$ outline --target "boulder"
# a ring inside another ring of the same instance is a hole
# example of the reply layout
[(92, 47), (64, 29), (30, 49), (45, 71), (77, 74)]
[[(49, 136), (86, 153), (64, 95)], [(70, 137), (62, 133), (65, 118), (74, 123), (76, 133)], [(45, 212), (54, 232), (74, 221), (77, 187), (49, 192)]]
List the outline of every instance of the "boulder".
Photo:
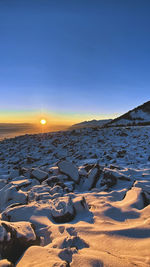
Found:
[(78, 182), (79, 178), (79, 175), (77, 167), (72, 163), (68, 161), (63, 160), (63, 161), (58, 162), (58, 167), (60, 172), (69, 176), (69, 178), (76, 182)]
[(16, 262), (16, 261), (28, 247), (34, 244), (38, 244), (39, 242), (36, 236), (32, 225), (28, 222), (16, 222), (12, 223), (4, 221), (0, 221), (0, 249), (2, 258), (6, 258), (10, 261), (14, 263)]
[(108, 170), (104, 169), (102, 178), (100, 182), (100, 186), (103, 186), (101, 187), (105, 186), (106, 189), (108, 189), (115, 185), (117, 182), (117, 180), (116, 175), (115, 177), (111, 171), (106, 171)]
[(100, 177), (101, 172), (102, 172), (99, 166), (100, 165), (94, 165), (94, 167), (89, 171), (87, 179), (86, 178), (83, 184), (83, 189), (85, 190), (89, 190), (95, 187), (97, 182)]
[(118, 170), (116, 170), (109, 168), (104, 168), (102, 172), (102, 178), (100, 182), (100, 186), (105, 186), (107, 190), (108, 189), (110, 188), (116, 184), (117, 184), (118, 179), (119, 180), (130, 181), (130, 179), (127, 175), (123, 174)]
[(3, 187), (0, 191), (0, 210), (2, 211), (10, 205), (15, 203), (26, 204), (27, 200), (27, 196), (26, 193), (20, 190), (18, 192), (15, 186), (10, 184), (7, 184), (7, 185)]
[(47, 178), (48, 178), (48, 173), (37, 168), (33, 169), (31, 173), (32, 177), (36, 179), (41, 182)]
[(62, 198), (57, 198), (53, 200), (51, 212), (53, 220), (58, 223), (63, 223), (68, 222), (74, 219), (75, 215), (75, 209), (73, 205), (73, 203), (70, 197), (60, 197)]
[(43, 218), (46, 217), (49, 221), (51, 218), (51, 200), (46, 199), (46, 201), (35, 202), (32, 202), (27, 205), (23, 205), (12, 207), (8, 207), (2, 214), (2, 219), (5, 220), (13, 222), (20, 221), (27, 221), (32, 223), (33, 222), (35, 226), (38, 226), (40, 224), (39, 220), (42, 216)]
[(4, 260), (0, 260), (0, 267), (15, 267), (13, 266), (15, 265), (6, 259), (2, 259)]

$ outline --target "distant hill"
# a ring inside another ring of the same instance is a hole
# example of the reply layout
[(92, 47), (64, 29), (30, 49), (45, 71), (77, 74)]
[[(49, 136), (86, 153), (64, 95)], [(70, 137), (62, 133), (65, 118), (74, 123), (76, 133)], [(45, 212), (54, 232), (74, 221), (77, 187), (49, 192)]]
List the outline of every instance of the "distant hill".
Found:
[(150, 101), (147, 102), (129, 111), (121, 116), (117, 118), (112, 120), (112, 121), (107, 124), (107, 126), (123, 126), (138, 125), (142, 126), (143, 125), (150, 125)]
[(99, 127), (103, 126), (107, 123), (111, 122), (111, 119), (106, 119), (108, 120), (96, 120), (86, 121), (72, 125), (70, 128), (71, 130), (76, 129), (91, 127), (93, 128), (94, 127)]

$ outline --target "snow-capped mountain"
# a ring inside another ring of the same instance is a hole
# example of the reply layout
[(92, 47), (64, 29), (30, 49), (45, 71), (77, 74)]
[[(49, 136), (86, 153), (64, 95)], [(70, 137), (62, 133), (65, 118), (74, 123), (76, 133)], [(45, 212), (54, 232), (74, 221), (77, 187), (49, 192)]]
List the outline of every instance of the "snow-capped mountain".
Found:
[(146, 125), (150, 125), (150, 101), (147, 102), (131, 110), (119, 117), (113, 120), (109, 123), (108, 122), (108, 126), (119, 126), (136, 125), (140, 125), (138, 126)]
[(90, 127), (97, 127), (102, 126), (107, 123), (111, 122), (111, 119), (108, 119), (104, 120), (96, 120), (86, 121), (72, 125), (70, 128), (72, 131), (72, 129), (76, 129)]

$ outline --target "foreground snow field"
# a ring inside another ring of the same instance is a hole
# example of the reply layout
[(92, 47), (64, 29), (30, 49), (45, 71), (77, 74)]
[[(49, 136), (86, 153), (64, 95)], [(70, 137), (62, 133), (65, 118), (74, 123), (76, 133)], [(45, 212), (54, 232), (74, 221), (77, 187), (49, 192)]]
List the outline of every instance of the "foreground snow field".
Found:
[(27, 135), (1, 141), (0, 146), (0, 259), (0, 266), (15, 266), (19, 267), (30, 266), (68, 266), (75, 267), (80, 264), (84, 267), (92, 266), (96, 267), (101, 266), (139, 266), (143, 267), (150, 266), (150, 127), (128, 127), (84, 129), (38, 135)]

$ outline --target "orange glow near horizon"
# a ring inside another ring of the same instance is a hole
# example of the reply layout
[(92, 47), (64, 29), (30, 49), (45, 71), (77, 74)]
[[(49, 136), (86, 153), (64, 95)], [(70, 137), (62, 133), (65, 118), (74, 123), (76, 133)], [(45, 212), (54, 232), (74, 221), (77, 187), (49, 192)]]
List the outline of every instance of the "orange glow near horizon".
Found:
[[(103, 119), (114, 118), (118, 116), (120, 114), (116, 114), (102, 115), (94, 114), (64, 113), (59, 113), (47, 111), (32, 111), (16, 110), (18, 111), (10, 110), (0, 110), (0, 123), (28, 123), (35, 124), (38, 128), (39, 124), (52, 127), (52, 126), (56, 127), (57, 126), (62, 126), (62, 127), (66, 126), (68, 127), (74, 124), (87, 120), (98, 119), (96, 120)], [(39, 121), (44, 120), (46, 121), (46, 125), (45, 125), (45, 121), (43, 124)]]

